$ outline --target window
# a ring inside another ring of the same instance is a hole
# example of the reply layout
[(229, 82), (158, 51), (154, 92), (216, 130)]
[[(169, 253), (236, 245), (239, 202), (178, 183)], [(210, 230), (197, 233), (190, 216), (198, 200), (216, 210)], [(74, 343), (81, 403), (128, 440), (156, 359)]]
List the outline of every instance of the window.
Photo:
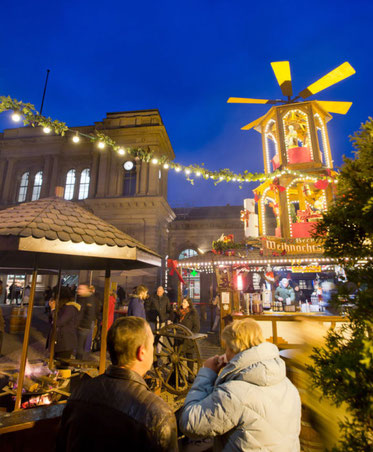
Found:
[(78, 199), (84, 199), (88, 198), (89, 191), (90, 177), (90, 169), (86, 168), (88, 169), (85, 169), (81, 172), (79, 190)]
[(125, 170), (123, 184), (123, 196), (134, 196), (136, 193), (136, 167), (134, 167), (130, 170)]
[(20, 185), (18, 198), (18, 202), (24, 202), (26, 199), (28, 186), (29, 178), (29, 172), (26, 172), (22, 175)]
[[(196, 270), (183, 269), (183, 278), (185, 282), (185, 286), (183, 288), (183, 296), (188, 296), (195, 302), (200, 302), (200, 276)], [(194, 250), (189, 248), (182, 251), (180, 254), (178, 259), (180, 260), (196, 256), (199, 254)]]
[(41, 171), (37, 172), (34, 179), (34, 184), (33, 189), (31, 201), (38, 200), (40, 197), (41, 190), (43, 178), (43, 172)]
[(69, 200), (73, 199), (74, 193), (75, 183), (76, 177), (76, 173), (75, 169), (72, 169), (67, 173), (66, 178), (65, 191), (64, 195), (64, 199)]

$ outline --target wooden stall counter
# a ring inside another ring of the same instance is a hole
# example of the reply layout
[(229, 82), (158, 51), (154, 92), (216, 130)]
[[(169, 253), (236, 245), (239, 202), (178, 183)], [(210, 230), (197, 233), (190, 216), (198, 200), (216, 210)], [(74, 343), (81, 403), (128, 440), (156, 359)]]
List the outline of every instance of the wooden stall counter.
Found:
[(317, 322), (319, 328), (313, 328), (315, 335), (322, 337), (326, 333), (329, 328), (335, 328), (337, 323), (345, 322), (346, 318), (342, 316), (330, 315), (324, 313), (313, 312), (309, 313), (299, 312), (262, 312), (264, 313), (248, 315), (238, 313), (232, 314), (233, 319), (251, 318), (258, 321), (263, 331), (263, 334), (266, 340), (275, 344), (281, 349), (298, 348), (302, 346), (307, 340), (305, 336), (306, 332), (306, 323), (313, 322)]

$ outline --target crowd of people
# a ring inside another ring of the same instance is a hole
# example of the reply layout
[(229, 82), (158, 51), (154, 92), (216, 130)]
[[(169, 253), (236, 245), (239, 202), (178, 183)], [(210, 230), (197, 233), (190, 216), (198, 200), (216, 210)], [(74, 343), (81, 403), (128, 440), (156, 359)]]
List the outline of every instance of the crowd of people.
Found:
[[(102, 316), (102, 298), (96, 294), (94, 286), (87, 283), (80, 283), (76, 290), (76, 295), (70, 287), (62, 286), (60, 292), (58, 313), (56, 317), (55, 352), (55, 358), (66, 359), (74, 357), (80, 360), (88, 359), (90, 351), (96, 351), (99, 344)], [(163, 287), (159, 286), (153, 296), (149, 296), (147, 287), (140, 285), (133, 289), (128, 301), (127, 316), (140, 317), (148, 322), (153, 332), (159, 330), (169, 323), (179, 323), (185, 326), (195, 333), (200, 332), (200, 323), (199, 316), (191, 300), (186, 297), (182, 302), (180, 308), (172, 305)], [(109, 295), (108, 318), (108, 330), (114, 322), (116, 305), (125, 302), (126, 298), (120, 286), (118, 291), (111, 290)], [(51, 333), (53, 329), (53, 322), (56, 305), (56, 290), (51, 289), (46, 296), (50, 296), (48, 303), (51, 325), (51, 330), (46, 344), (50, 346)]]

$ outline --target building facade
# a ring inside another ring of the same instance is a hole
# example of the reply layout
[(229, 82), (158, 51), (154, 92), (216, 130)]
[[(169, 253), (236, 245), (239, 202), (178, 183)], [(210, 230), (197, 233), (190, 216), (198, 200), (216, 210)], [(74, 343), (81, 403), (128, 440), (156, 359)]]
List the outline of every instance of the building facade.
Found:
[[(6, 130), (0, 134), (0, 210), (21, 203), (55, 195), (56, 187), (64, 187), (64, 199), (77, 202), (90, 211), (138, 240), (164, 257), (164, 266), (158, 270), (144, 270), (113, 274), (113, 280), (125, 286), (129, 290), (141, 283), (148, 285), (152, 290), (159, 284), (176, 283), (173, 279), (167, 281), (167, 258), (178, 259), (189, 253), (201, 253), (211, 248), (211, 243), (225, 233), (234, 233), (236, 241), (244, 237), (238, 206), (171, 209), (167, 199), (167, 171), (160, 166), (133, 158), (127, 153), (121, 155), (111, 149), (101, 149), (88, 138), (80, 138), (79, 143), (74, 143), (72, 134), (63, 137), (44, 133), (42, 128), (24, 127)], [(166, 155), (169, 160), (173, 160), (175, 156), (165, 127), (157, 109), (140, 111), (108, 113), (103, 120), (92, 125), (72, 128), (86, 135), (94, 135), (96, 131), (105, 133), (124, 149), (130, 147), (153, 151), (157, 155)], [(90, 278), (98, 285), (102, 285), (102, 274), (91, 275), (81, 272), (80, 280)], [(201, 298), (201, 294), (196, 290), (196, 300)]]

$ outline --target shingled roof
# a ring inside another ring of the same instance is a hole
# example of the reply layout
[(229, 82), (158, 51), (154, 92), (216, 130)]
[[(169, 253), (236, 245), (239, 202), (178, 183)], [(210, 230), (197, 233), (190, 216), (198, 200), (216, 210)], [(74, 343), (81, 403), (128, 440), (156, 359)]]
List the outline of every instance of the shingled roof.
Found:
[[(120, 259), (121, 250), (132, 248), (136, 248), (136, 257), (133, 252), (129, 259), (136, 260), (138, 255), (147, 256), (151, 255), (158, 260), (160, 256), (140, 242), (73, 202), (58, 198), (44, 198), (39, 200), (25, 203), (0, 211), (0, 237), (18, 239), (18, 244), (28, 239), (28, 244), (32, 243), (31, 249), (23, 248), (23, 250), (38, 252), (37, 244), (40, 244), (44, 252), (57, 253), (61, 252), (61, 246), (65, 243), (72, 250), (71, 255), (78, 255), (81, 249), (81, 255), (100, 257), (102, 252), (102, 257)], [(53, 249), (56, 245), (59, 249)], [(94, 246), (95, 252), (91, 251)], [(50, 250), (47, 248), (50, 243)]]

